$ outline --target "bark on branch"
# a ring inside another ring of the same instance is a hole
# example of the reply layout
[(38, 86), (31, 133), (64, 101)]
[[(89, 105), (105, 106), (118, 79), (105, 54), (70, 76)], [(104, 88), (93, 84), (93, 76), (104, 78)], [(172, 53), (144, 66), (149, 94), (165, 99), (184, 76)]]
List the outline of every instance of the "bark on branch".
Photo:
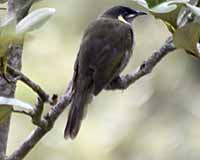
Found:
[[(27, 4), (27, 0), (8, 0), (7, 11), (7, 16), (16, 15), (18, 21), (27, 15), (29, 9), (34, 1), (35, 0), (30, 0), (30, 4), (26, 5), (23, 4)], [(10, 120), (11, 112), (11, 107), (10, 107), (6, 114), (4, 119), (2, 121), (1, 119), (0, 128), (0, 160), (4, 159), (6, 152), (8, 135), (9, 131)], [(22, 44), (18, 44), (14, 45), (11, 46), (8, 52), (8, 64), (14, 68), (18, 70), (21, 70), (21, 59), (22, 55), (23, 43)], [(14, 97), (16, 87), (16, 83), (9, 84), (5, 79), (0, 76), (0, 96), (10, 97)], [(2, 111), (6, 110), (8, 108), (7, 105), (5, 109), (1, 107)]]
[(131, 73), (124, 76), (121, 76), (116, 79), (113, 81), (111, 83), (106, 89), (110, 90), (119, 89), (125, 89), (127, 88), (133, 83), (137, 80), (146, 75), (150, 73), (157, 64), (157, 63), (161, 61), (161, 59), (167, 55), (169, 53), (174, 50), (175, 50), (175, 48), (172, 42), (172, 37), (169, 37), (160, 49), (154, 52), (151, 57), (150, 57), (141, 64), (136, 70)]
[(8, 66), (7, 71), (9, 73), (13, 76), (13, 81), (15, 81), (19, 80), (26, 84), (28, 86), (35, 92), (36, 92), (41, 99), (45, 102), (47, 102), (51, 104), (53, 103), (52, 97), (47, 93), (37, 84), (21, 72), (18, 70), (17, 70), (10, 66)]

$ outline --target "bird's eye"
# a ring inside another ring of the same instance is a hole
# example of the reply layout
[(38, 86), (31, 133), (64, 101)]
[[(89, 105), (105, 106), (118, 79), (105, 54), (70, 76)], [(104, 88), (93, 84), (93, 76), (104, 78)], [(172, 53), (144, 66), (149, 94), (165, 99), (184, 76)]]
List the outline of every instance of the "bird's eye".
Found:
[(129, 14), (126, 10), (124, 13), (125, 17), (126, 16)]

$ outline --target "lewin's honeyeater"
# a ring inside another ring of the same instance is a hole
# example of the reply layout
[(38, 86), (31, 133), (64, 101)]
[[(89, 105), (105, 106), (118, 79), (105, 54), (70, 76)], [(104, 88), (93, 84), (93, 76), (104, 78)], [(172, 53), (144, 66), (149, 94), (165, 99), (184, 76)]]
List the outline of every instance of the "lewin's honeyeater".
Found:
[(141, 15), (145, 15), (146, 13), (132, 9), (128, 7), (122, 6), (116, 6), (107, 10), (88, 26), (83, 36), (79, 51), (77, 56), (74, 68), (73, 83), (72, 89), (73, 93), (72, 104), (69, 113), (67, 124), (64, 133), (65, 138), (75, 138), (77, 135), (81, 125), (81, 121), (82, 121), (87, 108), (87, 104), (93, 95), (95, 96), (99, 94), (111, 81), (118, 77), (121, 72), (126, 66), (132, 54), (132, 50), (134, 45), (134, 36), (131, 24), (135, 17)]

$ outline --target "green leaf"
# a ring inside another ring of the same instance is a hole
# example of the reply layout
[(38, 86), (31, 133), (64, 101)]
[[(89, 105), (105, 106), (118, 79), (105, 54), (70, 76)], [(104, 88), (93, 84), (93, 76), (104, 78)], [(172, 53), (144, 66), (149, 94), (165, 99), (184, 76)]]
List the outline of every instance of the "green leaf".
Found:
[(1, 57), (5, 56), (8, 46), (15, 38), (16, 37), (15, 34), (16, 21), (15, 17), (7, 17), (1, 22), (0, 27), (0, 57)]
[(200, 8), (190, 4), (186, 4), (186, 5), (191, 11), (192, 12), (197, 16), (200, 16)]
[(20, 100), (13, 98), (9, 98), (0, 96), (0, 107), (3, 105), (13, 106), (17, 106), (23, 109), (26, 109), (31, 111), (32, 109), (33, 111), (33, 107), (29, 104)]
[(0, 26), (0, 60), (3, 66), (2, 65), (1, 70), (4, 76), (5, 74), (6, 76), (7, 62), (7, 51), (9, 44), (13, 42), (16, 38), (15, 30), (16, 26), (16, 20), (14, 16), (10, 17), (6, 17), (1, 21)]
[[(156, 18), (160, 19), (166, 24), (168, 28), (173, 34), (173, 40), (176, 47), (176, 48), (180, 48), (184, 49), (188, 53), (192, 54), (195, 56), (200, 58), (200, 42), (199, 44), (200, 38), (200, 8), (192, 5), (188, 3), (190, 1), (186, 0), (169, 0), (171, 1), (164, 0), (135, 0), (139, 5), (146, 9)], [(177, 21), (178, 21), (180, 13), (184, 7), (185, 7), (189, 8), (192, 13), (196, 15), (195, 19), (193, 22), (189, 23), (184, 26), (180, 27), (181, 26), (178, 27)]]
[(23, 34), (34, 30), (39, 28), (43, 25), (44, 25), (47, 20), (53, 16), (51, 15), (54, 15), (56, 10), (53, 8), (40, 8), (42, 9), (38, 9), (34, 11), (27, 16), (18, 23), (16, 27), (16, 33), (19, 34)]
[(9, 114), (10, 116), (10, 114), (12, 110), (12, 106), (17, 106), (21, 108), (21, 109), (25, 109), (29, 111), (32, 111), (33, 109), (33, 107), (29, 104), (20, 100), (13, 98), (4, 97), (0, 96), (0, 122), (1, 124), (4, 120), (5, 119), (6, 119)]
[(184, 8), (189, 0), (173, 0), (169, 1), (163, 0), (135, 0), (139, 5), (146, 9), (153, 15), (157, 18), (163, 20), (169, 29), (170, 31), (174, 31), (177, 27), (177, 21), (180, 11), (184, 5)]
[(177, 48), (181, 48), (186, 50), (187, 51), (188, 51), (197, 57), (200, 57), (200, 51), (198, 45), (200, 37), (200, 23), (196, 22), (197, 23), (189, 23), (182, 27), (176, 30), (174, 34), (173, 35), (173, 40), (176, 47)]
[(6, 0), (0, 0), (0, 3), (4, 3), (8, 1)]
[(12, 107), (11, 106), (1, 105), (0, 106), (0, 125), (3, 121), (4, 123), (4, 121), (10, 114), (12, 110)]
[(152, 12), (156, 18), (158, 18), (162, 20), (169, 25), (166, 26), (168, 27), (171, 32), (172, 29), (172, 32), (178, 27), (177, 24), (178, 17), (181, 9), (182, 8), (184, 3), (177, 3), (175, 4), (170, 1), (171, 2), (166, 2), (152, 9)]
[(150, 8), (151, 8), (157, 5), (163, 3), (161, 2), (165, 2), (165, 0), (146, 0), (149, 7)]
[(149, 9), (155, 7), (157, 5), (162, 4), (160, 3), (167, 1), (165, 0), (133, 0), (133, 2), (135, 2), (146, 9)]
[(149, 7), (149, 6), (146, 0), (134, 0), (132, 1), (136, 3), (137, 6), (137, 4), (143, 8), (145, 11), (147, 9), (148, 11)]
[(2, 75), (5, 79), (7, 71), (7, 66), (8, 58), (7, 54), (1, 58), (0, 59), (2, 65), (1, 69)]

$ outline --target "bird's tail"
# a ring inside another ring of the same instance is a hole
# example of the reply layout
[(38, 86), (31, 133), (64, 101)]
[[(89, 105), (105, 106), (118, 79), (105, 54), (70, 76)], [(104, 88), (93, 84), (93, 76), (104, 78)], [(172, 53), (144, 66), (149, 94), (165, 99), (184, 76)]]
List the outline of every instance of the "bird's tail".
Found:
[[(87, 105), (92, 96), (91, 92), (91, 88), (88, 82), (84, 82), (88, 84), (86, 84), (82, 83), (85, 81), (83, 81), (82, 80), (81, 85), (76, 85), (75, 88), (75, 92), (72, 100), (72, 104), (69, 112), (67, 124), (64, 133), (64, 137), (67, 139), (69, 137), (72, 139), (74, 139), (77, 135), (79, 131), (81, 125), (81, 121), (82, 121), (86, 113), (87, 109)], [(79, 87), (76, 87), (77, 86)]]

